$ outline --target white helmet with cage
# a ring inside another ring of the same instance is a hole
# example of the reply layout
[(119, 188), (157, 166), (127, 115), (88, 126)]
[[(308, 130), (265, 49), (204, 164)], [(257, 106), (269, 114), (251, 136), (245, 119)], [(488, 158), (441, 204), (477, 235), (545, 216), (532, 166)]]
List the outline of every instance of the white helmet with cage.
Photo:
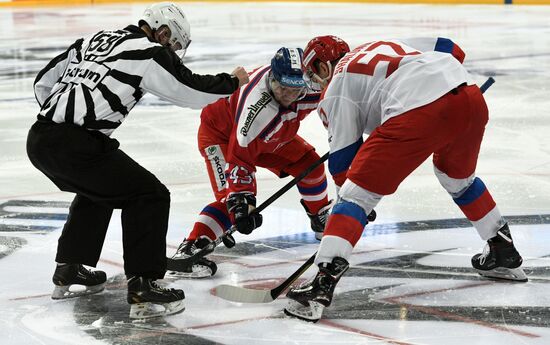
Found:
[(183, 52), (178, 52), (180, 56), (184, 55), (187, 48), (191, 42), (190, 26), (186, 16), (179, 6), (170, 2), (163, 2), (159, 3), (156, 3), (146, 8), (139, 22), (144, 22), (148, 24), (151, 29), (156, 30), (165, 25), (170, 29), (171, 33), (169, 43), (174, 46), (179, 43)]

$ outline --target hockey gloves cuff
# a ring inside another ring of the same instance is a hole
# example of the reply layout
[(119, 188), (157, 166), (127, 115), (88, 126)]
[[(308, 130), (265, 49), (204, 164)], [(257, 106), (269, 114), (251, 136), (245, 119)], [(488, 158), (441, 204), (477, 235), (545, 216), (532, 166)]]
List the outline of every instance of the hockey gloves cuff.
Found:
[(374, 209), (368, 214), (370, 215), (367, 215), (367, 218), (368, 222), (372, 222), (376, 220), (377, 214)]
[(249, 234), (256, 228), (260, 227), (262, 223), (262, 215), (256, 212), (254, 212), (256, 204), (256, 197), (251, 193), (233, 193), (226, 199), (227, 207), (231, 217), (234, 221), (235, 226), (238, 232), (245, 234)]

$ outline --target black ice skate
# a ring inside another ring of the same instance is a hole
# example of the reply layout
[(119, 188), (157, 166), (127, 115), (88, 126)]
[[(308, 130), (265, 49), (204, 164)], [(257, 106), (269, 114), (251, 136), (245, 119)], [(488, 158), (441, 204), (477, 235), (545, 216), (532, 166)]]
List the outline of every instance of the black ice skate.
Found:
[(94, 271), (86, 269), (82, 264), (62, 264), (57, 266), (52, 279), (55, 287), (51, 297), (53, 299), (61, 299), (72, 298), (97, 293), (104, 290), (106, 279), (106, 274), (102, 271)]
[(320, 264), (318, 273), (313, 279), (297, 287), (290, 289), (286, 296), (290, 299), (288, 306), (284, 309), (285, 314), (307, 321), (316, 322), (321, 318), (324, 308), (330, 306), (332, 299), (334, 290), (341, 276), (349, 269), (349, 264), (344, 258), (336, 257), (329, 263)]
[(185, 295), (182, 289), (168, 289), (158, 286), (153, 279), (135, 276), (128, 279), (128, 289), (127, 300), (131, 307), (129, 317), (135, 319), (142, 319), (168, 315), (175, 314), (181, 312), (185, 309), (184, 303)]
[(301, 199), (300, 202), (304, 208), (307, 214), (310, 219), (311, 227), (315, 234), (315, 238), (320, 241), (322, 238), (326, 223), (332, 207), (333, 205), (333, 200), (330, 200), (328, 204), (319, 210), (317, 214), (314, 214), (310, 212), (303, 199)]
[(211, 253), (213, 249), (208, 251), (200, 256), (195, 255), (199, 250), (203, 248), (211, 242), (208, 238), (199, 238), (198, 240), (194, 241), (183, 240), (178, 249), (172, 258), (168, 260), (167, 266), (168, 270), (168, 274), (174, 277), (185, 278), (201, 278), (213, 276), (217, 272), (217, 267), (216, 263), (204, 257), (205, 254)]
[(525, 282), (528, 280), (524, 272), (520, 267), (522, 263), (522, 258), (514, 246), (508, 225), (506, 224), (500, 229), (499, 229), (496, 236), (488, 240), (486, 245), (482, 253), (474, 255), (471, 260), (472, 265), (480, 275), (487, 277)]

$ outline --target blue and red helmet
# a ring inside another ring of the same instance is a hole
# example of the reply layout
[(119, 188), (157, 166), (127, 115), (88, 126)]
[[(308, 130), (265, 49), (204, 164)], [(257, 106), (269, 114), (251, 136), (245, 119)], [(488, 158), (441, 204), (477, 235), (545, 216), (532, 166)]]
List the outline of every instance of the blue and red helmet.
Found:
[(303, 51), (301, 48), (290, 48), (282, 47), (277, 52), (271, 61), (271, 69), (273, 78), (283, 86), (288, 87), (300, 88), (306, 86), (301, 68), (302, 63)]

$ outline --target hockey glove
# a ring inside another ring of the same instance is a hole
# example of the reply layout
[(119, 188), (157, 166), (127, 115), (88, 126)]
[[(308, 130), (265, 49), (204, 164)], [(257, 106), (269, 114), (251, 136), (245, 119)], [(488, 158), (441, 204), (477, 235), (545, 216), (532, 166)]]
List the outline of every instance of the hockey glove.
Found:
[(256, 197), (251, 193), (233, 193), (226, 199), (227, 207), (231, 217), (233, 218), (236, 229), (241, 233), (245, 234), (249, 234), (256, 228), (260, 227), (263, 219), (261, 214), (254, 212), (253, 211), (256, 205)]
[(373, 209), (367, 217), (368, 222), (372, 222), (376, 220), (377, 214), (374, 209)]

